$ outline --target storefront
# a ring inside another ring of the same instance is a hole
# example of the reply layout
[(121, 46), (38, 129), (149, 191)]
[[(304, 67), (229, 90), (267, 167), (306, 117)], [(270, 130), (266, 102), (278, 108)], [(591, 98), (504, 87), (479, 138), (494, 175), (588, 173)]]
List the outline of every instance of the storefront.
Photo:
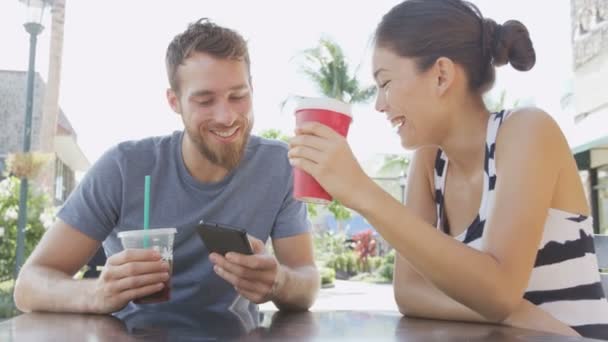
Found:
[(608, 137), (606, 137), (583, 146), (574, 150), (574, 154), (591, 208), (594, 220), (594, 229), (596, 233), (608, 234)]

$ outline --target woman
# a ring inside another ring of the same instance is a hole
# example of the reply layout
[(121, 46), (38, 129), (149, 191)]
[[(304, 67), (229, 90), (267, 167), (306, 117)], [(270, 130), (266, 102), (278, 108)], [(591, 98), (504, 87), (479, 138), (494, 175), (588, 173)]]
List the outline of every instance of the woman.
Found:
[(312, 123), (300, 126), (290, 144), (289, 158), (292, 164), (310, 173), (340, 202), (362, 214), (399, 253), (395, 267), (395, 298), (403, 315), (439, 319), (496, 323), (566, 334), (608, 338), (608, 303), (602, 290), (592, 239), (592, 220), (575, 163), (563, 134), (549, 115), (535, 108), (489, 113), (481, 97), (494, 83), (495, 67), (508, 64), (521, 71), (531, 70), (535, 62), (535, 53), (526, 27), (518, 21), (509, 21), (502, 25), (483, 17), (474, 5), (462, 0), (409, 0), (398, 5), (385, 15), (377, 28), (373, 60), (374, 77), (379, 89), (376, 107), (396, 129), (404, 148), (415, 150), (409, 174), (406, 206), (402, 205), (379, 187), (362, 171), (345, 140), (326, 126)]

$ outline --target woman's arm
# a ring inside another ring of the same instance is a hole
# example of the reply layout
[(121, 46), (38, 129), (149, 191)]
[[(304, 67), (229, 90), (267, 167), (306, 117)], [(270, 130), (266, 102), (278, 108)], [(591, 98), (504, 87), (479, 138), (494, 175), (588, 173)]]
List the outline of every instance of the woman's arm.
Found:
[[(423, 277), (398, 253), (395, 260), (394, 283), (395, 298), (400, 312), (407, 316), (425, 318), (490, 323), (483, 316), (448, 296)], [(417, 215), (434, 226), (436, 221), (436, 205), (432, 194), (435, 187), (433, 179), (433, 169), (438, 148), (431, 147), (418, 149), (412, 159), (408, 174), (407, 198), (406, 205)], [(531, 329), (557, 332), (567, 335), (578, 335), (575, 331), (543, 310), (522, 298), (519, 307), (502, 324)], [(442, 252), (436, 249), (436, 253)]]
[(421, 274), (440, 290), (452, 298), (477, 312), (490, 321), (500, 322), (509, 316), (517, 308), (527, 286), (537, 252), (554, 189), (562, 163), (558, 153), (564, 142), (558, 127), (546, 114), (531, 112), (524, 115), (515, 114), (504, 123), (496, 147), (496, 153), (501, 158), (497, 164), (497, 181), (495, 191), (495, 201), (486, 222), (481, 251), (473, 249), (434, 229), (429, 229), (428, 224), (409, 208), (405, 208), (374, 184), (367, 183), (365, 201), (352, 202), (355, 210), (359, 211)]
[[(439, 290), (416, 271), (402, 255), (397, 253), (395, 261), (394, 280), (394, 294), (400, 312), (407, 316), (438, 319), (464, 321), (487, 322), (481, 315), (452, 299)], [(438, 149), (434, 147), (422, 147), (415, 152), (410, 165), (408, 175), (408, 183), (406, 189), (406, 206), (416, 215), (429, 224), (422, 229), (434, 229), (437, 220), (435, 200), (433, 194), (434, 185), (433, 176), (433, 169)], [(425, 247), (437, 254), (442, 254), (440, 250), (435, 249), (433, 245)]]
[[(473, 322), (492, 323), (476, 312), (451, 298), (439, 290), (413, 269), (405, 259), (398, 255), (396, 259), (394, 284), (395, 290), (395, 296), (400, 312), (406, 316), (411, 317)], [(502, 324), (515, 327), (557, 333), (572, 336), (580, 336), (576, 331), (537, 306), (522, 298), (517, 308)]]
[(557, 125), (548, 115), (539, 111), (530, 111), (523, 113), (515, 113), (503, 124), (496, 147), (496, 153), (501, 156), (497, 166), (498, 179), (495, 190), (495, 201), (486, 222), (481, 252), (469, 247), (438, 231), (412, 209), (405, 207), (385, 192), (363, 173), (344, 139), (330, 129), (320, 124), (307, 124), (298, 129), (299, 136), (293, 139), (290, 154), (292, 163), (310, 173), (338, 200), (362, 214), (397, 251), (431, 284), (451, 298), (478, 313), (490, 322), (502, 322), (518, 308), (529, 280), (557, 179), (564, 160), (563, 151), (567, 150), (567, 145)]

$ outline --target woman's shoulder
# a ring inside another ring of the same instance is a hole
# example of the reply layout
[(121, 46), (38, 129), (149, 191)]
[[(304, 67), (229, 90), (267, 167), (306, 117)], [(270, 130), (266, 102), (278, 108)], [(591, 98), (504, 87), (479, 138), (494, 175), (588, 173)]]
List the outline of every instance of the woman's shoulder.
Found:
[(517, 139), (519, 140), (528, 138), (531, 140), (537, 140), (541, 137), (552, 139), (556, 143), (555, 139), (564, 139), (563, 134), (558, 124), (550, 114), (536, 107), (519, 108), (505, 112), (505, 117), (497, 136), (497, 141), (508, 139)]
[(556, 129), (561, 131), (557, 123), (551, 115), (542, 109), (535, 107), (523, 107), (510, 110), (505, 110), (501, 112), (505, 116), (501, 130), (524, 129), (525, 131), (534, 130), (554, 130)]
[(513, 109), (507, 113), (496, 137), (496, 153), (499, 154), (508, 150), (514, 153), (526, 154), (526, 152), (541, 151), (547, 155), (553, 152), (561, 156), (565, 152), (571, 153), (568, 144), (564, 135), (558, 124), (552, 116), (541, 109), (533, 107)]

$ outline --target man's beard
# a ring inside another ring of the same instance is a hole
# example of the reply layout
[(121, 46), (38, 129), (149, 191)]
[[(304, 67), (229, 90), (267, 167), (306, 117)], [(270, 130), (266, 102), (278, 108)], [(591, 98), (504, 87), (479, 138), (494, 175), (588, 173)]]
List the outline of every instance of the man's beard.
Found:
[[(227, 144), (208, 144), (203, 137), (201, 132), (197, 131), (191, 131), (187, 128), (187, 133), (201, 155), (214, 164), (230, 171), (237, 167), (242, 158), (250, 136), (252, 128), (252, 125), (246, 122), (238, 128), (245, 130), (241, 139), (233, 143)], [(206, 134), (214, 134), (209, 132)]]

